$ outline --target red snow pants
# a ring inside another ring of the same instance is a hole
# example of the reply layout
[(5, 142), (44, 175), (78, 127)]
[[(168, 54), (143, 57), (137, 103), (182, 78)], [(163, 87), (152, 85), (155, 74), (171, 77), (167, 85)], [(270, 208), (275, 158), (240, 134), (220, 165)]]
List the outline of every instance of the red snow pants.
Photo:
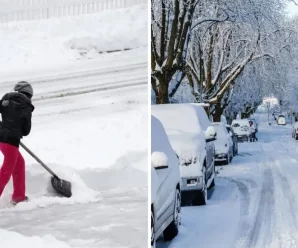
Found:
[(25, 161), (18, 148), (9, 144), (3, 143), (0, 142), (0, 150), (3, 154), (4, 158), (2, 166), (0, 170), (0, 196), (1, 196), (5, 187), (9, 181), (11, 176), (13, 180), (13, 185), (14, 191), (11, 199), (17, 202), (25, 200)]

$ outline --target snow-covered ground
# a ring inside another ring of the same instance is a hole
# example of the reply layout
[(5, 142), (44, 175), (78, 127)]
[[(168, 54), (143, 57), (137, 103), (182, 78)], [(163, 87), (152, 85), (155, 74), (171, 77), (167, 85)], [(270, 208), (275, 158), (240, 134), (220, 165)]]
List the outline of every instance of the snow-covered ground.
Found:
[(287, 248), (298, 247), (298, 161), (297, 157), (298, 147), (298, 142), (291, 138), (291, 125), (283, 126), (272, 125), (268, 126), (266, 113), (259, 113), (255, 116), (260, 122), (258, 137), (260, 142), (239, 144), (239, 154), (229, 166), (217, 166), (216, 188), (209, 193), (209, 200), (206, 206), (182, 208), (182, 223), (179, 235), (171, 242), (166, 243), (161, 240), (157, 244), (158, 248), (166, 247), (170, 248), (191, 247), (226, 248), (252, 248)]
[(86, 60), (98, 57), (103, 53), (110, 52), (117, 50), (132, 49), (139, 47), (147, 47), (148, 43), (148, 5), (139, 5), (128, 9), (108, 10), (100, 13), (73, 17), (53, 18), (47, 20), (16, 22), (5, 24), (0, 24), (0, 55), (0, 63), (1, 73), (6, 72), (15, 72), (15, 70), (48, 67), (54, 65), (64, 65), (76, 60)]
[[(27, 80), (32, 83), (35, 93), (32, 103), (36, 106), (33, 116), (31, 134), (22, 141), (62, 178), (71, 181), (73, 186), (73, 196), (69, 199), (58, 197), (53, 190), (49, 182), (50, 176), (42, 167), (21, 148), (20, 149), (26, 160), (27, 194), (31, 200), (27, 203), (21, 203), (13, 208), (7, 208), (12, 190), (11, 181), (0, 198), (0, 247), (44, 247), (59, 248), (80, 247), (89, 248), (93, 247), (138, 248), (147, 246), (147, 148), (148, 135), (147, 50), (146, 43), (143, 47), (136, 43), (130, 42), (132, 50), (103, 54), (87, 60), (68, 57), (61, 61), (57, 47), (45, 52), (52, 55), (47, 62), (42, 56), (29, 56), (29, 61), (22, 61), (24, 53), (17, 53), (17, 57), (12, 57), (16, 64), (9, 61), (8, 57), (0, 59), (1, 73), (0, 91), (4, 93), (11, 90), (15, 83), (20, 80)], [(121, 17), (112, 25), (120, 25), (121, 21), (124, 31), (125, 25), (140, 25), (148, 16), (144, 6), (97, 16), (84, 16), (86, 23), (78, 26), (84, 29), (88, 22), (98, 18), (103, 20), (96, 22), (98, 33), (114, 15)], [(29, 27), (35, 27), (33, 22), (14, 24), (8, 29), (13, 34), (5, 41), (18, 42), (14, 31), (21, 33), (26, 29), (19, 29), (28, 25), (23, 38), (29, 42), (29, 35), (31, 31), (34, 40), (39, 28), (30, 31)], [(71, 20), (60, 30), (54, 31), (55, 20), (36, 25), (47, 25), (52, 27), (52, 35), (53, 44), (56, 45), (54, 38), (57, 31), (57, 44), (65, 39), (59, 39), (59, 34), (67, 36), (74, 30), (68, 30), (75, 22)], [(33, 51), (34, 43), (31, 47), (26, 41), (22, 51)], [(102, 36), (108, 46), (110, 42), (107, 31), (103, 31)], [(121, 33), (123, 40), (128, 40), (129, 33)], [(35, 49), (44, 49), (41, 39)], [(147, 24), (139, 33), (147, 33)], [(17, 51), (11, 47), (11, 54)], [(119, 42), (119, 50), (124, 45)], [(4, 159), (0, 153), (0, 163)], [(51, 45), (50, 39), (45, 45)], [(15, 47), (20, 48), (21, 41)], [(136, 17), (141, 21), (137, 24)], [(131, 30), (133, 36), (136, 30)], [(7, 67), (2, 67), (7, 61)], [(35, 68), (35, 64), (41, 64)]]

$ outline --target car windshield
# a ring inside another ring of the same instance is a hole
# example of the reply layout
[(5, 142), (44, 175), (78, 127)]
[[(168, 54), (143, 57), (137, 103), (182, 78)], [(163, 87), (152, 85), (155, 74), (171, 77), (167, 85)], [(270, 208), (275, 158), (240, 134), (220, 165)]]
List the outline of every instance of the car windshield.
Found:
[(235, 123), (231, 126), (236, 127), (240, 127), (240, 124), (239, 123)]
[(224, 138), (226, 137), (226, 133), (223, 127), (219, 125), (213, 125), (217, 133), (217, 138), (222, 139), (220, 138)]

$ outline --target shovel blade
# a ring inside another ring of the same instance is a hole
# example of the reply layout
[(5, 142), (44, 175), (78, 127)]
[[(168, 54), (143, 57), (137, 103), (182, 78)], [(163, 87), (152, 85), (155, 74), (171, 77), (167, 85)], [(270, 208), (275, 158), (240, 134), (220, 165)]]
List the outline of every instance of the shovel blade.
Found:
[(55, 190), (57, 192), (63, 196), (70, 198), (72, 196), (71, 187), (71, 183), (65, 180), (63, 180), (59, 178), (53, 176), (51, 179), (51, 182), (52, 186)]

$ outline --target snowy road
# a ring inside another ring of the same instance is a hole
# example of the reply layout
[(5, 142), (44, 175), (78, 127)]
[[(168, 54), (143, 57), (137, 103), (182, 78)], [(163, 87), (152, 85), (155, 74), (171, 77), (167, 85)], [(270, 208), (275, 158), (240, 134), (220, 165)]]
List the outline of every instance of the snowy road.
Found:
[[(0, 242), (5, 244), (5, 234), (1, 235), (1, 230), (7, 230), (19, 233), (25, 237), (37, 236), (44, 239), (49, 234), (53, 243), (47, 247), (80, 247), (89, 248), (100, 247), (131, 248), (146, 247), (147, 243), (147, 139), (148, 108), (147, 81), (146, 49), (137, 49), (134, 54), (130, 51), (117, 54), (111, 54), (100, 59), (78, 63), (77, 67), (71, 67), (62, 72), (66, 75), (75, 75), (75, 69), (81, 68), (75, 77), (56, 80), (44, 80), (33, 83), (37, 96), (33, 101), (36, 108), (33, 114), (33, 123), (31, 135), (23, 139), (24, 143), (55, 171), (61, 177), (71, 181), (73, 185), (73, 196), (69, 199), (55, 197), (49, 185), (49, 174), (22, 150), (26, 161), (27, 193), (31, 200), (27, 203), (23, 203), (14, 208), (5, 208), (10, 198), (12, 188), (11, 181), (0, 200)], [(12, 247), (19, 246), (12, 239), (8, 239), (7, 244)], [(48, 97), (62, 93), (72, 93), (65, 97)], [(4, 83), (1, 92), (9, 89), (13, 85)], [(53, 75), (58, 75), (48, 70), (48, 79)], [(85, 71), (98, 71), (91, 76)], [(44, 96), (43, 100), (35, 101), (38, 96)], [(106, 72), (100, 68), (105, 65)], [(115, 63), (106, 63), (114, 59)], [(59, 246), (61, 241), (64, 246)], [(102, 90), (93, 90), (97, 88)]]
[[(274, 126), (269, 127), (263, 122), (258, 134), (259, 142), (242, 144), (239, 145), (239, 156), (235, 157), (231, 165), (217, 167), (218, 174), (216, 180), (216, 187), (213, 192), (209, 192), (208, 206), (198, 207), (184, 207), (182, 211), (182, 224), (180, 234), (171, 242), (165, 243), (161, 239), (156, 247), (160, 248), (172, 248), (202, 246), (200, 247), (217, 248), (262, 248), (266, 247), (275, 248), (287, 248), (298, 247), (298, 182), (297, 178), (298, 172), (298, 142), (291, 138), (291, 124), (286, 127)], [(263, 115), (258, 115), (259, 119), (264, 120)]]
[(147, 48), (139, 48), (128, 51), (106, 54), (99, 58), (88, 61), (89, 60), (75, 61), (69, 64), (61, 65), (54, 65), (48, 68), (40, 69), (36, 71), (28, 70), (13, 72), (9, 71), (0, 73), (1, 81), (1, 92), (10, 91), (12, 86), (16, 81), (27, 80), (33, 85), (35, 93), (33, 101), (36, 101), (56, 97), (93, 92), (138, 85), (147, 84), (147, 66), (148, 64), (145, 59), (147, 55)]

